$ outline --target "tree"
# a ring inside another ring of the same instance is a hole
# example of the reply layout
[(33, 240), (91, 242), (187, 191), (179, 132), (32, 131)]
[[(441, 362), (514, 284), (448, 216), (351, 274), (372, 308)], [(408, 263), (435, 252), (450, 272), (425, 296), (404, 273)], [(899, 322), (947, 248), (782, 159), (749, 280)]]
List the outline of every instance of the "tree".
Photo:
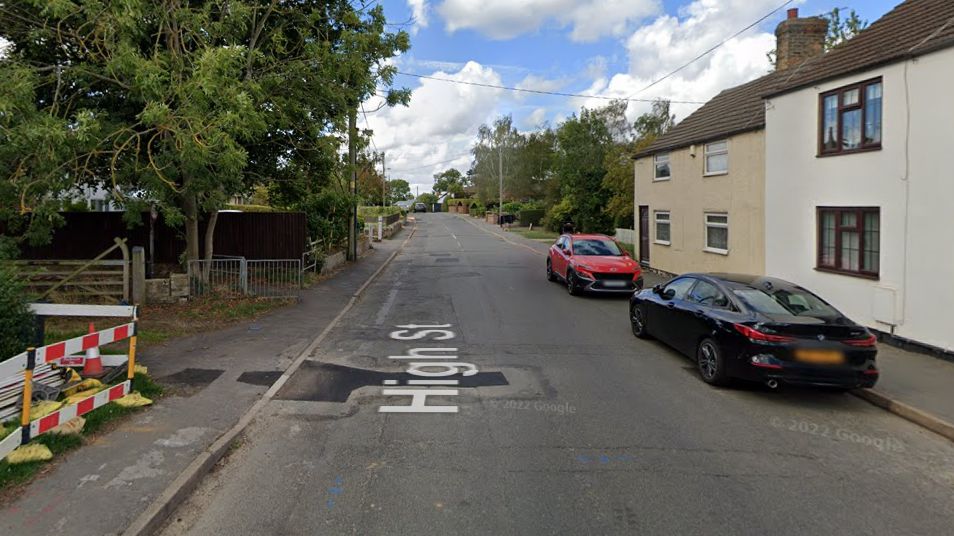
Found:
[[(842, 19), (842, 8), (836, 8), (822, 16), (828, 21), (828, 29), (824, 45), (824, 51), (828, 51), (842, 43), (852, 38), (865, 29), (866, 29), (869, 23), (861, 18), (854, 9), (850, 9), (846, 17)], [(774, 49), (766, 54), (772, 66), (775, 66), (777, 59), (777, 51)]]
[(634, 124), (635, 141), (614, 144), (607, 153), (604, 165), (606, 172), (602, 185), (612, 193), (606, 207), (606, 212), (614, 221), (617, 227), (627, 227), (634, 222), (634, 183), (632, 155), (651, 144), (658, 137), (670, 130), (675, 123), (675, 116), (671, 114), (669, 101), (659, 100), (653, 103), (651, 111), (641, 115)]
[(446, 193), (454, 197), (463, 196), (465, 185), (465, 177), (459, 170), (451, 168), (440, 173), (434, 175), (435, 182), (433, 186), (434, 193), (439, 197)]
[[(512, 116), (505, 116), (496, 120), (492, 126), (482, 125), (478, 130), (478, 139), (472, 150), (474, 157), (472, 168), (468, 173), (468, 177), (472, 177), (473, 183), (476, 188), (478, 197), (484, 205), (495, 204), (500, 200), (500, 179), (501, 173), (506, 177), (513, 172), (513, 168), (517, 160), (517, 149), (521, 143), (521, 136), (513, 126)], [(504, 196), (508, 196), (508, 191), (504, 191)]]
[(390, 204), (394, 204), (399, 201), (405, 201), (413, 199), (413, 195), (411, 193), (410, 185), (408, 181), (400, 179), (389, 180), (387, 184), (387, 196)]
[(578, 116), (574, 115), (562, 124), (557, 131), (558, 150), (555, 159), (554, 170), (560, 181), (562, 198), (561, 205), (570, 206), (570, 214), (577, 230), (584, 232), (605, 232), (611, 229), (612, 223), (604, 211), (611, 193), (602, 185), (606, 172), (605, 165), (606, 153), (613, 143), (612, 126), (618, 124), (617, 118), (626, 110), (626, 101), (616, 101), (603, 108), (592, 110), (584, 108)]
[(829, 13), (824, 16), (829, 22), (829, 26), (825, 44), (826, 51), (852, 38), (863, 30), (868, 27), (868, 21), (862, 20), (854, 9), (849, 10), (846, 17), (842, 18), (842, 8), (835, 7)]
[(433, 205), (439, 202), (438, 196), (433, 193), (426, 193), (418, 195), (416, 202), (423, 203), (427, 206), (428, 210), (431, 210), (432, 206)]
[[(406, 32), (388, 33), (382, 6), (356, 9), (346, 0), (229, 0), (129, 0), (122, 2), (74, 2), (66, 0), (27, 0), (0, 4), (0, 36), (12, 44), (0, 64), (0, 168), (7, 176), (0, 190), (0, 218), (15, 220), (13, 228), (25, 238), (42, 243), (59, 221), (53, 201), (60, 192), (85, 184), (107, 185), (134, 221), (143, 207), (154, 204), (171, 224), (185, 224), (186, 259), (198, 259), (200, 249), (199, 220), (208, 215), (204, 252), (210, 257), (217, 214), (229, 197), (265, 183), (280, 203), (318, 195), (345, 169), (337, 153), (349, 114), (381, 85), (390, 87), (396, 69), (384, 61), (409, 48)], [(390, 91), (387, 104), (407, 103), (408, 91)]]
[(385, 179), (379, 172), (375, 164), (376, 160), (373, 156), (366, 154), (361, 154), (358, 158), (358, 171), (357, 194), (364, 204), (369, 205), (380, 205), (384, 202), (385, 194)]

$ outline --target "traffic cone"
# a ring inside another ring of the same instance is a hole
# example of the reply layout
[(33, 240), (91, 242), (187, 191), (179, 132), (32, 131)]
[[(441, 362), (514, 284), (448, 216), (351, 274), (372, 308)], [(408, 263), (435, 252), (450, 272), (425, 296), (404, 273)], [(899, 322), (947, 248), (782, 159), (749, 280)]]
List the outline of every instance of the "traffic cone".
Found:
[[(97, 346), (86, 350), (86, 356), (84, 364), (83, 375), (85, 377), (98, 377), (104, 374), (99, 348)], [(94, 325), (91, 321), (89, 324), (89, 333), (92, 334), (96, 332)]]

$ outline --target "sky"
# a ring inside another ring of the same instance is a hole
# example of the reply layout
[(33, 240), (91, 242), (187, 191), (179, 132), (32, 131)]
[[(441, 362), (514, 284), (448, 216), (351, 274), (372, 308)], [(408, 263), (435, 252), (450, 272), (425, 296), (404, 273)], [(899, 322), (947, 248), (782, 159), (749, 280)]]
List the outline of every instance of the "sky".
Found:
[[(802, 16), (820, 15), (835, 7), (855, 9), (865, 21), (874, 22), (902, 0), (793, 0), (789, 5), (675, 75), (649, 89), (645, 87), (780, 7), (786, 0), (381, 0), (392, 30), (404, 29), (411, 34), (411, 50), (393, 60), (399, 71), (454, 80), (565, 93), (646, 99), (664, 98), (674, 101), (672, 110), (680, 121), (718, 92), (762, 76), (771, 69), (766, 54), (775, 47), (774, 30), (789, 8), (798, 7)], [(365, 113), (359, 116), (359, 127), (372, 130), (375, 148), (386, 153), (387, 178), (409, 180), (413, 191), (429, 192), (434, 174), (454, 166), (465, 173), (471, 162), (469, 153), (479, 126), (509, 113), (520, 131), (532, 131), (548, 124), (554, 126), (584, 106), (594, 108), (607, 103), (596, 99), (528, 94), (397, 75), (394, 85), (414, 90), (410, 106), (378, 109), (381, 99), (374, 97), (364, 104)], [(651, 107), (650, 102), (630, 102), (628, 115), (633, 120)]]

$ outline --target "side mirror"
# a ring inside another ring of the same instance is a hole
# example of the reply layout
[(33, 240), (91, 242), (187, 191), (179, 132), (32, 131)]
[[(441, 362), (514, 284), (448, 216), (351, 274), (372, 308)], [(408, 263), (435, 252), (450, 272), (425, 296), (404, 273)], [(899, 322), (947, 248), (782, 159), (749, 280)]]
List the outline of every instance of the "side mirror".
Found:
[(663, 299), (668, 300), (672, 300), (675, 296), (676, 292), (672, 289), (668, 289), (664, 291), (663, 291), (661, 295)]
[(652, 291), (654, 294), (661, 295), (662, 287), (661, 285), (657, 284), (652, 289)]

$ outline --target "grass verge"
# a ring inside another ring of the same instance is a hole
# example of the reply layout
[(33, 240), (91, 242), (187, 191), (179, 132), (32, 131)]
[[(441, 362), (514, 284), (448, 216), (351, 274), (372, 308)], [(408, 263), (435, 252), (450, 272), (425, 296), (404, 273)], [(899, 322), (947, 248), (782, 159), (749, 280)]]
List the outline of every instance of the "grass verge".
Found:
[[(274, 310), (290, 304), (295, 300), (253, 298), (217, 299), (213, 297), (203, 297), (183, 303), (148, 305), (140, 307), (138, 345), (140, 350), (160, 344), (170, 339), (219, 329), (233, 323), (254, 319)], [(88, 332), (89, 321), (96, 322), (99, 329), (120, 324), (127, 320), (117, 319), (49, 318), (46, 325), (45, 342), (49, 344), (84, 335)], [(123, 341), (100, 348), (103, 353), (126, 353), (128, 342)]]
[(525, 227), (515, 227), (510, 228), (510, 232), (518, 234), (526, 238), (536, 240), (556, 240), (560, 235), (557, 233), (547, 230), (544, 228), (535, 228), (531, 230)]
[[(144, 408), (127, 408), (111, 403), (85, 414), (86, 423), (81, 435), (65, 435), (45, 434), (38, 437), (33, 441), (46, 445), (54, 455), (53, 460), (47, 461), (30, 462), (21, 464), (10, 464), (0, 459), (0, 503), (2, 503), (10, 490), (29, 481), (42, 470), (44, 466), (57, 459), (59, 455), (75, 449), (85, 444), (86, 440), (108, 429), (117, 423), (120, 418), (140, 411)], [(137, 391), (145, 397), (155, 400), (161, 396), (163, 389), (146, 374), (136, 374), (132, 384), (132, 391)], [(19, 426), (6, 424), (0, 432), (0, 439), (10, 433), (19, 433)]]

